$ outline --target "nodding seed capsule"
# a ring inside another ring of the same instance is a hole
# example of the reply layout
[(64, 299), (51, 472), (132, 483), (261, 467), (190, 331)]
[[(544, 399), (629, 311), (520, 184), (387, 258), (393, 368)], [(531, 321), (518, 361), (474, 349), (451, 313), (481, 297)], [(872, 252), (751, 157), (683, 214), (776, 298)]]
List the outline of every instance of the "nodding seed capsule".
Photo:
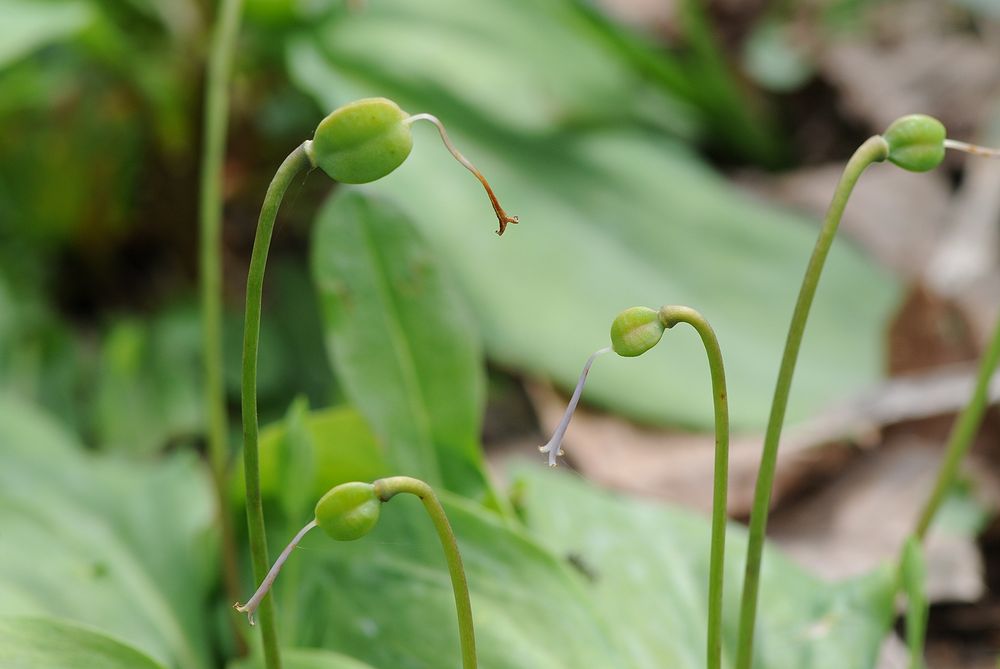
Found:
[(336, 181), (351, 184), (367, 183), (382, 178), (397, 168), (410, 154), (413, 144), (412, 134), (409, 124), (404, 122), (410, 116), (394, 102), (385, 98), (366, 98), (349, 103), (335, 110), (321, 121), (307, 150), (313, 163)]
[(382, 502), (376, 494), (372, 484), (357, 482), (349, 482), (334, 487), (319, 500), (315, 508), (315, 516), (317, 525), (336, 541), (351, 541), (361, 538), (370, 532), (378, 522)]
[(643, 354), (658, 343), (665, 329), (657, 311), (646, 307), (632, 307), (621, 312), (615, 319), (611, 327), (611, 340), (613, 350), (622, 357), (634, 357)]
[(936, 167), (944, 160), (946, 131), (944, 125), (935, 118), (921, 114), (914, 114), (900, 117), (888, 127), (883, 136), (889, 148), (888, 160), (906, 170), (917, 172), (926, 172)]

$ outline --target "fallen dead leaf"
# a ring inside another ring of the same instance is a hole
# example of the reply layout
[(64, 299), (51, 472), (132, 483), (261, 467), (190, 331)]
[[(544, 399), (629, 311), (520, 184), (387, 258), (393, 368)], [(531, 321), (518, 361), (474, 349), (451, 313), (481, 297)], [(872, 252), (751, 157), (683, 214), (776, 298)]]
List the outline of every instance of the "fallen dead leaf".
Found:
[[(911, 532), (936, 477), (941, 457), (940, 444), (905, 436), (888, 442), (856, 459), (832, 481), (815, 494), (775, 513), (769, 520), (769, 536), (786, 554), (818, 575), (833, 580), (859, 575), (897, 557), (906, 538)], [(984, 593), (981, 559), (973, 538), (932, 528), (927, 538), (926, 553), (928, 576), (927, 591), (931, 601), (974, 601)], [(998, 482), (984, 475), (979, 479), (977, 489), (998, 487)], [(983, 471), (981, 464), (970, 458), (967, 468), (969, 472)]]
[[(971, 391), (974, 370), (964, 365), (942, 370), (894, 379), (828, 410), (807, 423), (784, 430), (772, 500), (774, 505), (840, 470), (863, 451), (879, 444), (884, 426), (954, 413), (965, 404)], [(579, 406), (563, 442), (569, 464), (591, 480), (610, 488), (666, 500), (704, 511), (710, 510), (714, 454), (712, 435), (671, 431), (638, 426), (621, 418)], [(730, 446), (729, 512), (732, 517), (748, 517), (759, 463), (761, 439), (759, 435), (734, 436)], [(566, 399), (544, 383), (527, 383), (527, 391), (547, 435), (558, 424), (566, 405)], [(547, 439), (539, 437), (537, 443), (519, 442), (529, 456), (537, 454), (537, 447)], [(1000, 376), (991, 385), (991, 400), (1000, 401)]]

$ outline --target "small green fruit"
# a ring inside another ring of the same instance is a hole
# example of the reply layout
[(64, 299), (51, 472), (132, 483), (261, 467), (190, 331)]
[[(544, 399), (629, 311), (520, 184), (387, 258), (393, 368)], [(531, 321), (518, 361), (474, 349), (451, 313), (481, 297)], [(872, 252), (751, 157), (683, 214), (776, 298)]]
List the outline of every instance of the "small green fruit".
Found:
[(315, 508), (315, 515), (318, 526), (334, 539), (341, 541), (350, 541), (358, 539), (369, 533), (378, 522), (382, 502), (375, 493), (373, 485), (360, 482), (349, 482), (334, 487), (319, 500)]
[(914, 114), (899, 118), (890, 125), (883, 135), (889, 147), (888, 159), (899, 167), (913, 172), (926, 172), (936, 167), (944, 160), (946, 131), (942, 123), (936, 119), (923, 114)]
[(615, 319), (611, 328), (611, 338), (613, 350), (622, 357), (634, 357), (642, 354), (657, 344), (665, 329), (659, 318), (658, 311), (645, 307), (632, 307), (620, 313)]
[(312, 161), (334, 180), (344, 183), (357, 184), (372, 182), (392, 172), (406, 159), (412, 149), (413, 141), (409, 124), (403, 122), (410, 117), (396, 103), (384, 98), (368, 98), (355, 101), (339, 108), (327, 116), (318, 126), (308, 150)]

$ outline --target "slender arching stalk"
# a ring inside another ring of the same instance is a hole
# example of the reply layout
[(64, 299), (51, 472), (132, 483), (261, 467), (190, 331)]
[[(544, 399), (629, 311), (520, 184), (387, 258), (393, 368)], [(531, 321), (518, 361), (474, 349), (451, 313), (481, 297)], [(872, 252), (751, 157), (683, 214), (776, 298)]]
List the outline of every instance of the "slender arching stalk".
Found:
[[(230, 79), (243, 0), (221, 0), (216, 19), (205, 85), (204, 134), (200, 178), (199, 224), (200, 230), (200, 281), (205, 390), (204, 400), (208, 426), (207, 438), (209, 458), (216, 492), (222, 543), (223, 577), (227, 592), (233, 599), (239, 596), (238, 570), (234, 534), (225, 492), (229, 455), (225, 392), (223, 382), (221, 269), (222, 167), (226, 141), (228, 106), (228, 83)], [(242, 645), (241, 629), (236, 627), (236, 634)]]
[(990, 381), (1000, 361), (1000, 320), (998, 320), (990, 345), (981, 360), (972, 396), (969, 402), (963, 409), (955, 423), (950, 434), (943, 463), (939, 471), (933, 491), (922, 509), (915, 531), (918, 540), (923, 540), (935, 515), (955, 481), (960, 463), (968, 451), (978, 430), (988, 402)]
[(452, 584), (457, 613), (463, 669), (476, 669), (477, 661), (474, 628), (468, 584), (457, 542), (444, 510), (432, 489), (429, 485), (417, 479), (403, 476), (397, 476), (378, 480), (374, 482), (375, 493), (384, 503), (399, 493), (410, 493), (420, 498), (437, 531), (446, 560)]
[(729, 440), (729, 427), (728, 404), (724, 365), (721, 350), (716, 336), (708, 321), (698, 312), (686, 306), (664, 306), (659, 311), (660, 322), (668, 329), (681, 322), (691, 325), (701, 337), (708, 359), (712, 384), (715, 425), (715, 448), (709, 587), (707, 653), (707, 668), (712, 669), (721, 668), (723, 587), (727, 510)]
[(690, 307), (670, 305), (662, 307), (658, 312), (646, 307), (633, 307), (618, 313), (610, 328), (612, 347), (599, 349), (588, 358), (563, 417), (548, 443), (539, 448), (544, 453), (548, 453), (550, 466), (556, 466), (558, 456), (562, 455), (561, 443), (578, 402), (591, 367), (597, 357), (611, 350), (623, 357), (637, 357), (656, 346), (665, 331), (682, 322), (691, 325), (699, 335), (706, 351), (711, 376), (715, 425), (715, 452), (709, 580), (706, 663), (708, 669), (722, 669), (722, 618), (728, 485), (729, 435), (728, 399), (723, 359), (718, 339), (707, 320), (698, 312)]
[[(257, 359), (260, 329), (263, 281), (267, 257), (277, 213), (285, 192), (299, 173), (313, 167), (307, 152), (308, 142), (304, 142), (285, 159), (278, 169), (267, 190), (260, 214), (248, 273), (241, 384), (244, 449), (243, 453), (248, 529), (254, 578), (261, 582), (266, 576), (269, 567), (260, 485), (258, 453), (257, 378)], [(270, 599), (265, 597), (259, 609), (264, 656), (267, 669), (279, 669), (281, 665), (277, 637), (276, 622)]]
[(748, 669), (752, 666), (754, 634), (762, 554), (777, 458), (778, 447), (795, 367), (809, 312), (824, 264), (850, 195), (861, 174), (871, 164), (885, 160), (889, 154), (889, 144), (880, 136), (874, 136), (865, 141), (849, 160), (839, 182), (805, 273), (791, 321), (780, 366), (766, 431), (750, 519), (748, 544), (740, 614), (736, 664), (736, 669)]

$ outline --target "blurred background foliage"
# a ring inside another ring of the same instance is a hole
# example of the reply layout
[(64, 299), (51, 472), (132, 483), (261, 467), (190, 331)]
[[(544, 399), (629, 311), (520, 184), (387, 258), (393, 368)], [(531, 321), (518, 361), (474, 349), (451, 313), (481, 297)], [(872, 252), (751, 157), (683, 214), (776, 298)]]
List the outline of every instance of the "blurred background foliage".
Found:
[[(225, 385), (232, 415), (237, 415), (245, 276), (260, 200), (275, 167), (335, 107), (360, 96), (387, 95), (412, 113), (435, 113), (521, 221), (498, 240), (480, 187), (446, 155), (431, 128), (417, 127), (414, 154), (398, 171), (374, 186), (348, 191), (316, 175), (298, 181), (286, 197), (267, 275), (259, 376), (265, 496), (274, 547), (307, 516), (314, 496), (339, 481), (405, 470), (441, 484), (467, 547), (476, 603), (486, 619), (483, 647), (488, 666), (565, 666), (631, 648), (630, 667), (658, 666), (652, 655), (695, 667), (703, 632), (682, 625), (701, 616), (702, 555), (662, 540), (641, 556), (599, 551), (581, 565), (564, 559), (599, 545), (627, 545), (655, 534), (706, 547), (705, 527), (686, 515), (622, 502), (560, 478), (554, 493), (532, 473), (512, 501), (490, 487), (481, 438), (537, 430), (520, 382), (541, 379), (567, 389), (622, 307), (687, 302), (712, 320), (727, 357), (733, 425), (750, 434), (762, 427), (793, 298), (815, 234), (815, 221), (736, 185), (732, 177), (842, 160), (880, 125), (842, 112), (821, 61), (823, 44), (883, 38), (873, 13), (907, 14), (917, 0), (726, 3), (681, 0), (633, 13), (643, 3), (581, 0), (246, 0), (236, 62), (224, 184)], [(207, 481), (190, 452), (203, 446), (204, 422), (196, 284), (197, 204), (204, 64), (215, 3), (204, 0), (0, 0), (0, 511), (8, 531), (0, 539), (0, 613), (69, 617), (136, 645), (152, 666), (209, 667), (234, 652), (213, 566), (218, 551)], [(438, 648), (452, 644), (450, 627), (436, 627), (429, 642), (419, 615), (385, 621), (363, 600), (372, 587), (383, 597), (424, 598), (435, 621), (450, 616), (443, 572), (433, 572), (433, 538), (410, 521), (412, 508), (381, 531), (381, 542), (344, 551), (315, 542), (282, 586), (285, 642), (318, 649), (291, 655), (290, 667), (362, 667), (335, 649), (376, 666), (433, 666)], [(903, 298), (904, 278), (841, 238), (825, 272), (797, 374), (790, 418), (804, 419), (880, 380), (888, 367), (886, 334)], [(776, 631), (818, 615), (831, 620), (829, 641), (806, 659), (776, 645), (761, 649), (764, 667), (870, 666), (891, 617), (886, 571), (830, 585), (775, 558), (763, 623)], [(693, 336), (678, 336), (640, 364), (608, 358), (595, 367), (585, 401), (638, 423), (708, 431), (712, 417), (704, 356)], [(676, 624), (665, 635), (638, 619), (618, 592), (647, 593), (640, 581), (594, 587), (593, 573), (650, 573), (671, 563), (666, 584)], [(953, 0), (946, 28), (987, 39), (997, 9), (987, 0)], [(26, 640), (36, 651), (61, 634), (91, 644), (88, 629), (41, 629), (22, 619), (0, 622), (0, 638)], [(562, 494), (615, 530), (579, 527), (581, 516), (546, 516)], [(131, 651), (104, 640), (91, 645), (95, 658), (128, 666)], [(554, 645), (538, 618), (557, 620), (561, 636), (587, 639), (577, 647)], [(352, 299), (382, 282), (396, 303)], [(138, 601), (138, 614), (115, 610), (124, 599)], [(231, 501), (240, 505), (242, 482), (234, 478)], [(391, 627), (383, 644), (368, 638)], [(142, 500), (127, 510), (116, 499)]]
[[(412, 111), (434, 111), (493, 180), (506, 204), (526, 222), (500, 243), (486, 234), (490, 221), (479, 192), (448, 161), (429, 130), (419, 130), (414, 160), (379, 187), (414, 216), (455, 277), (474, 313), (490, 359), (502, 366), (569, 385), (621, 305), (687, 301), (711, 316), (729, 355), (734, 421), (744, 429), (759, 428), (784, 327), (784, 313), (759, 309), (759, 297), (788, 304), (812, 237), (811, 223), (733, 190), (690, 149), (700, 147), (722, 165), (778, 166), (796, 160), (780, 110), (766, 58), (788, 63), (781, 46), (761, 27), (750, 79), (721, 42), (706, 9), (698, 2), (678, 3), (673, 32), (632, 29), (590, 2), (345, 2), (250, 0), (238, 54), (226, 178), (226, 280), (230, 361), (235, 359), (244, 268), (258, 200), (272, 168), (334, 106), (361, 95), (388, 95)], [(175, 353), (192, 362), (198, 356), (190, 307), (195, 271), (195, 190), (203, 64), (209, 7), (193, 0), (109, 2), (74, 0), (4, 0), (0, 153), (0, 224), (4, 310), (3, 382), (55, 409), (98, 443), (120, 442), (128, 428), (101, 408), (131, 379), (155, 379), (131, 401), (156, 424), (155, 435), (130, 433), (149, 450), (189, 435), (199, 421), (195, 379), (157, 382), (156, 358)], [(806, 347), (793, 415), (800, 418), (878, 377), (883, 365), (882, 333), (899, 295), (892, 279), (843, 243), (828, 271)], [(336, 383), (315, 354), (321, 349), (316, 304), (300, 261), (316, 202), (330, 187), (317, 178), (298, 186), (286, 208), (268, 291), (261, 394), (267, 416), (280, 416), (292, 394), (305, 391), (316, 406), (337, 400)], [(595, 370), (591, 401), (646, 422), (708, 427), (711, 414), (698, 392), (708, 389), (695, 341), (679, 340), (673, 351), (640, 368), (615, 361)], [(860, 12), (842, 1), (824, 9), (823, 24)], [(775, 5), (760, 21), (777, 26), (787, 10)], [(170, 376), (197, 374), (197, 365), (170, 366)], [(667, 375), (688, 379), (684, 389), (659, 380)]]

